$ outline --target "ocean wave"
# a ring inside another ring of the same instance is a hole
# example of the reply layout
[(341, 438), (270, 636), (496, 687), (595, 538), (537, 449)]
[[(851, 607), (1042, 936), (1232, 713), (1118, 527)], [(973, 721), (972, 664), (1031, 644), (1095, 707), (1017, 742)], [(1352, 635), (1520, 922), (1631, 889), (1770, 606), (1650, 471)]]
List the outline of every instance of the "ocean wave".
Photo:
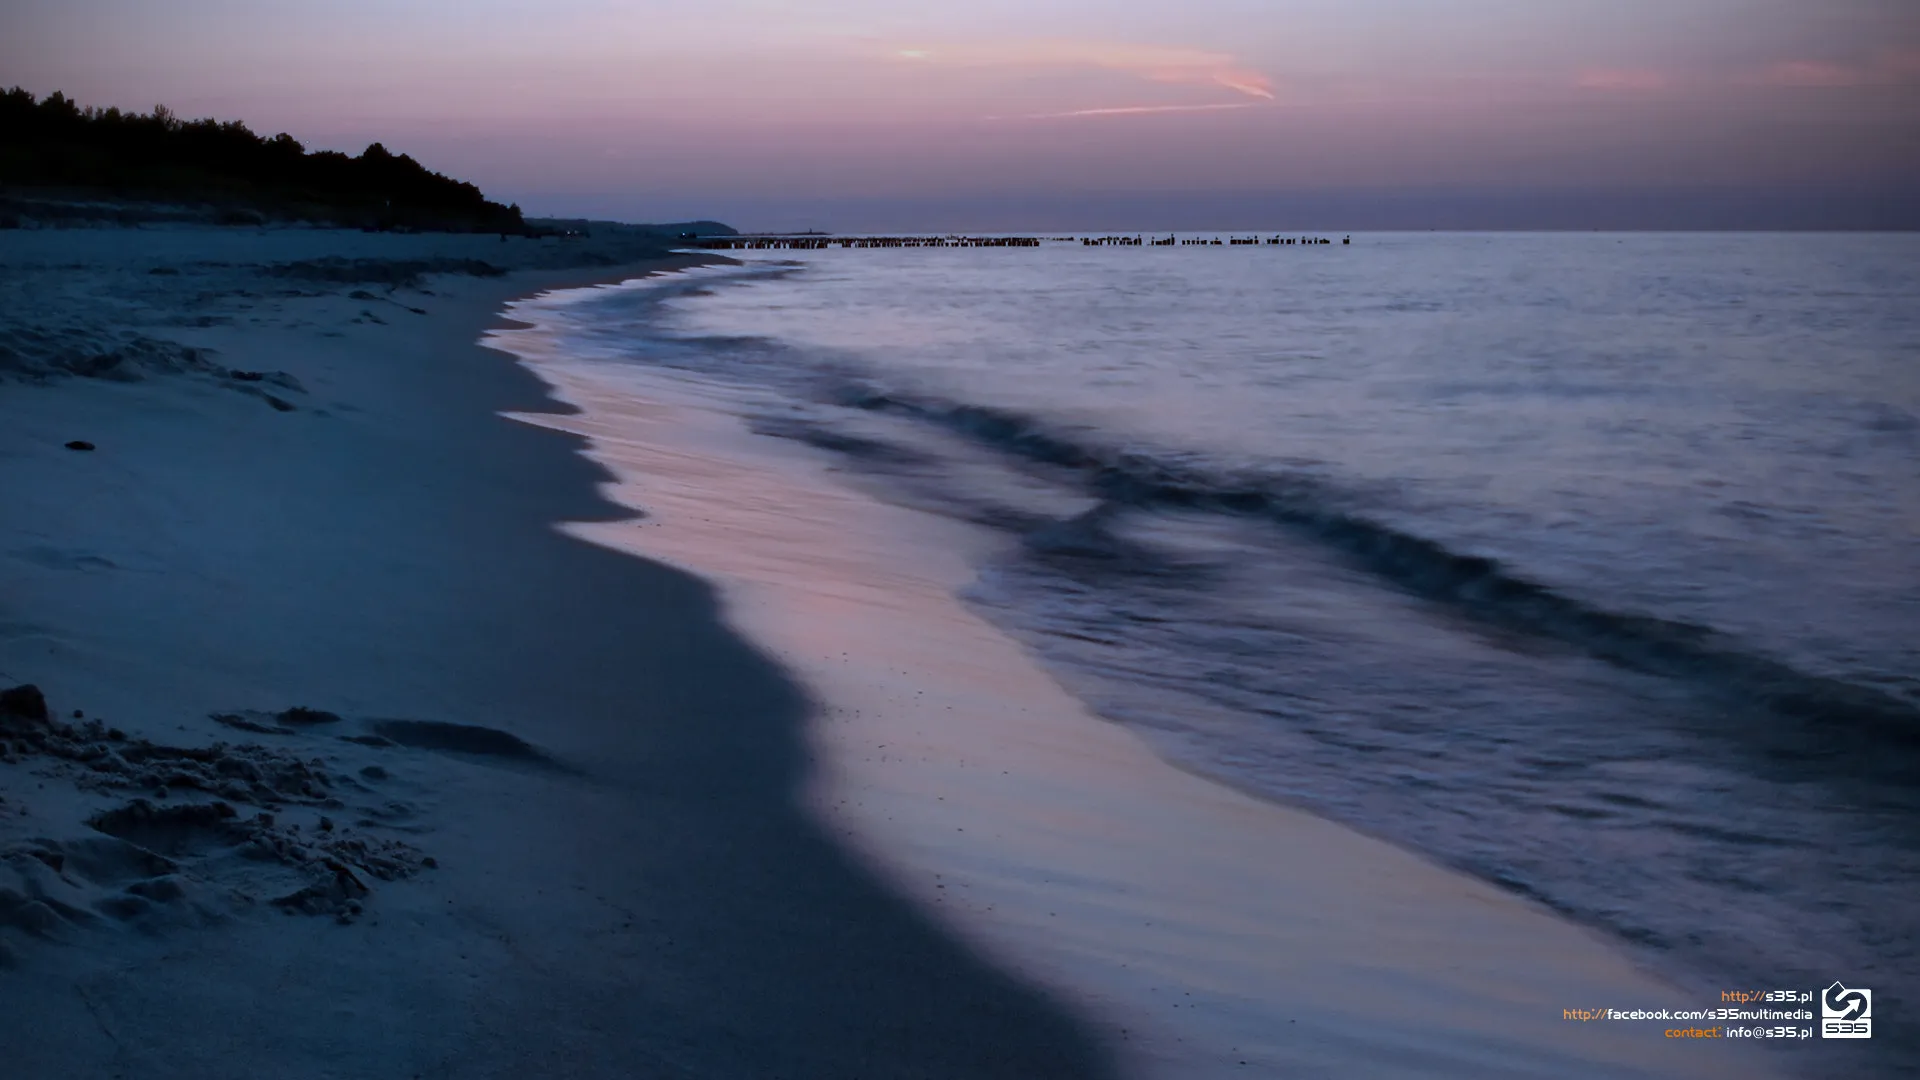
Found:
[[(1371, 495), (1317, 473), (1220, 467), (1198, 455), (1106, 443), (1096, 435), (1016, 411), (883, 385), (861, 360), (754, 334), (678, 334), (667, 320), (622, 321), (624, 353), (650, 364), (693, 368), (779, 386), (796, 398), (927, 424), (1020, 462), (1066, 473), (1103, 507), (1064, 523), (961, 499), (970, 520), (1027, 534), (1031, 550), (1120, 561), (1135, 567), (1154, 563), (1099, 527), (1115, 508), (1197, 511), (1265, 520), (1311, 540), (1391, 586), (1487, 626), (1569, 647), (1630, 670), (1683, 681), (1720, 697), (1729, 708), (1758, 708), (1800, 724), (1798, 735), (1770, 752), (1782, 759), (1852, 758), (1890, 741), (1920, 749), (1920, 703), (1905, 695), (1905, 680), (1893, 690), (1798, 669), (1708, 625), (1623, 609), (1539, 580), (1497, 558), (1460, 550), (1386, 520), (1368, 505)], [(755, 428), (845, 455), (868, 467), (929, 466), (929, 455), (918, 447), (843, 430), (829, 416), (760, 418)], [(652, 308), (717, 285), (740, 285), (796, 272), (792, 265), (743, 268), (655, 287), (625, 300)]]
[[(1880, 688), (1803, 672), (1708, 626), (1636, 612), (1614, 610), (1532, 579), (1495, 558), (1451, 549), (1439, 541), (1385, 523), (1354, 507), (1362, 499), (1320, 476), (1289, 473), (1209, 472), (1204, 466), (1076, 438), (1017, 412), (880, 390), (855, 381), (838, 393), (840, 403), (861, 410), (913, 417), (1026, 461), (1074, 471), (1105, 506), (1209, 512), (1264, 519), (1308, 537), (1392, 586), (1488, 625), (1560, 643), (1631, 670), (1697, 683), (1741, 705), (1755, 706), (1813, 725), (1792, 755), (1815, 757), (1847, 751), (1851, 740), (1864, 736), (1920, 746), (1920, 707)], [(1104, 510), (1042, 535), (1047, 551), (1111, 557), (1114, 541), (1092, 528)], [(858, 453), (868, 457), (908, 451), (859, 440)], [(832, 448), (834, 439), (816, 435), (807, 441)]]
[[(1701, 973), (1704, 986), (1786, 977), (1824, 980), (1836, 966), (1883, 982), (1914, 962), (1914, 925), (1900, 901), (1916, 880), (1920, 696), (1907, 629), (1919, 598), (1901, 540), (1914, 507), (1908, 457), (1917, 411), (1886, 362), (1890, 305), (1810, 362), (1789, 290), (1771, 327), (1660, 291), (1606, 291), (1643, 270), (1639, 259), (1598, 265), (1593, 309), (1539, 324), (1525, 280), (1490, 274), (1435, 312), (1381, 308), (1432, 286), (1417, 266), (1376, 267), (1385, 280), (1176, 276), (1038, 262), (912, 274), (825, 259), (783, 284), (756, 268), (709, 269), (643, 296), (602, 291), (568, 335), (569, 355), (647, 369), (633, 385), (687, 387), (797, 453), (826, 454), (863, 492), (997, 532), (1008, 542), (967, 548), (978, 560), (963, 599), (1043, 659), (1071, 692), (1181, 765), (1258, 795), (1303, 805), (1520, 893)], [(1730, 256), (1717, 263), (1729, 289), (1751, 289), (1751, 260)], [(1533, 267), (1532, 240), (1515, 242), (1513, 267)]]

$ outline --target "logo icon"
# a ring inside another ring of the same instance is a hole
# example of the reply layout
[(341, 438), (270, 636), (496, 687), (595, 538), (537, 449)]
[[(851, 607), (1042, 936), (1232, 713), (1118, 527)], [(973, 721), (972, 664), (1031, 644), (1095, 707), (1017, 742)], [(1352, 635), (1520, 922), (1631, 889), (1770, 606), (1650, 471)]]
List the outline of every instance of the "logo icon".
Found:
[(1849, 988), (1837, 981), (1824, 991), (1822, 998), (1822, 1022), (1821, 1033), (1823, 1038), (1871, 1038), (1872, 990)]

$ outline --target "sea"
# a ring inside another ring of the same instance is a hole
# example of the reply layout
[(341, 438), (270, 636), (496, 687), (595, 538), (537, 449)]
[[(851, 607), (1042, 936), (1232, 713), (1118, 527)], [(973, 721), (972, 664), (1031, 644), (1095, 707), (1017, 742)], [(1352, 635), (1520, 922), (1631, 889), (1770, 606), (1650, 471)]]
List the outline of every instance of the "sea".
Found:
[(1566, 914), (1705, 988), (1877, 987), (1881, 1017), (1920, 997), (1920, 234), (1361, 234), (1328, 244), (956, 246), (730, 252), (740, 261), (594, 291), (543, 316), (575, 363), (669, 374), (722, 403), (758, 434), (825, 452), (867, 491), (995, 534), (963, 599), (1038, 656), (1083, 701), (1181, 767), (1384, 838)]

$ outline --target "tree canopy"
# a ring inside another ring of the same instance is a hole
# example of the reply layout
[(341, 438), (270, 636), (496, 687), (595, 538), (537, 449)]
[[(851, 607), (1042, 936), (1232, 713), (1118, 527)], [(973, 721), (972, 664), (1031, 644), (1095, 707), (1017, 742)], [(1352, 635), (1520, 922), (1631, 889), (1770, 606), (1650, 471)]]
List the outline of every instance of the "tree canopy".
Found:
[(395, 154), (375, 142), (356, 157), (333, 151), (309, 152), (291, 135), (258, 136), (241, 121), (182, 120), (163, 105), (148, 113), (81, 107), (58, 91), (38, 100), (19, 87), (0, 93), (0, 187), (100, 193), (123, 198), (173, 199), (252, 209), (268, 217), (322, 221), (344, 225), (462, 231), (523, 231), (520, 208), (489, 201), (476, 186), (426, 169), (406, 154)]

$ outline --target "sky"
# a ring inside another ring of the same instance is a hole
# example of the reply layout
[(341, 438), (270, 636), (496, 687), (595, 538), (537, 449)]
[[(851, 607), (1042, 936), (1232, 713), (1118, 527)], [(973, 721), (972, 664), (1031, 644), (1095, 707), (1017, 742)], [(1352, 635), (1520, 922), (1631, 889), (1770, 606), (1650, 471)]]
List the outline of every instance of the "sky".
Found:
[(652, 220), (714, 218), (752, 229), (1680, 227), (1920, 225), (1920, 0), (645, 0), (0, 0), (0, 83), (100, 104), (244, 120), (258, 132), (288, 131), (311, 147), (357, 151), (374, 140), (537, 214)]

